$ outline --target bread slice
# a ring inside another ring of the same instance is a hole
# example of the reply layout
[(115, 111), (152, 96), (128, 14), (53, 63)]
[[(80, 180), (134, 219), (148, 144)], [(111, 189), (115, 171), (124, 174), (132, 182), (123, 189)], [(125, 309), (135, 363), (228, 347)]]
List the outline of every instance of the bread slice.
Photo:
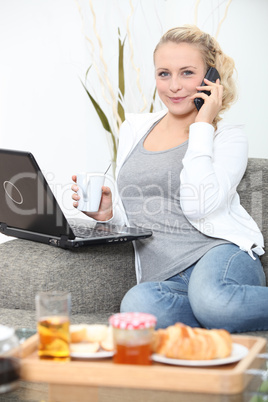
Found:
[(98, 352), (101, 348), (106, 351), (114, 351), (113, 332), (112, 327), (102, 324), (77, 324), (70, 326), (71, 344), (71, 353), (77, 353), (81, 354), (86, 353), (94, 353)]
[(106, 351), (113, 351), (114, 349), (113, 329), (111, 326), (110, 326), (109, 325), (106, 336), (100, 343), (100, 346)]
[(99, 349), (100, 346), (98, 342), (89, 343), (87, 342), (83, 342), (79, 343), (71, 343), (70, 348), (71, 353), (77, 353), (82, 354), (80, 355), (87, 354), (96, 353)]
[(79, 324), (75, 325), (70, 325), (70, 331), (71, 343), (76, 343), (83, 342), (86, 338), (87, 332), (86, 325), (82, 324)]
[(85, 340), (89, 342), (101, 342), (106, 338), (108, 330), (108, 326), (107, 325), (99, 324), (92, 324), (90, 325), (86, 325), (86, 335)]

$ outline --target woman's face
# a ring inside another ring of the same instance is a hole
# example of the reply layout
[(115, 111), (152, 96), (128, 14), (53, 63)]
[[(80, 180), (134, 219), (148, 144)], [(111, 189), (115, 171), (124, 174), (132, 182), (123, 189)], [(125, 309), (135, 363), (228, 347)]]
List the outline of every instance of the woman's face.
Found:
[(172, 42), (167, 42), (159, 47), (155, 54), (155, 63), (156, 85), (159, 96), (162, 101), (171, 113), (178, 116), (192, 115), (194, 116), (198, 113), (193, 101), (189, 98), (198, 91), (196, 87), (200, 85), (206, 73), (205, 65), (201, 54), (196, 46), (186, 43), (181, 43), (177, 44)]

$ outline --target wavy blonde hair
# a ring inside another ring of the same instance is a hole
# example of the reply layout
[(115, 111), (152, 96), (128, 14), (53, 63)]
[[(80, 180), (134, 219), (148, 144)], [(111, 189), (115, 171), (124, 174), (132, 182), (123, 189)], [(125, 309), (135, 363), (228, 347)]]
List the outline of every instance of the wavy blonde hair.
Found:
[(200, 51), (207, 71), (211, 67), (215, 67), (219, 72), (221, 79), (221, 83), (223, 86), (223, 92), (222, 107), (218, 114), (213, 121), (213, 125), (216, 129), (218, 123), (222, 118), (219, 116), (225, 111), (236, 101), (237, 95), (237, 90), (235, 82), (233, 78), (233, 73), (235, 69), (235, 65), (232, 58), (223, 53), (216, 39), (204, 32), (194, 25), (184, 25), (184, 26), (171, 29), (164, 34), (157, 45), (154, 51), (154, 56), (159, 47), (168, 42), (181, 43), (183, 42), (191, 44), (197, 47)]

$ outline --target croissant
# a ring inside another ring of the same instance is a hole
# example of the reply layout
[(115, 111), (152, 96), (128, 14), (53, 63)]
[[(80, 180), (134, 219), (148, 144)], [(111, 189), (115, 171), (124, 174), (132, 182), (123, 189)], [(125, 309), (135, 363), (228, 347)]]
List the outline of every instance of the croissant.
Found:
[(223, 329), (213, 329), (209, 330), (201, 328), (193, 328), (177, 322), (176, 324), (165, 329), (160, 329), (154, 332), (152, 344), (152, 348), (153, 352), (163, 355), (169, 358), (196, 360), (206, 360), (223, 358), (227, 357), (231, 354), (232, 346), (232, 341), (230, 333)]

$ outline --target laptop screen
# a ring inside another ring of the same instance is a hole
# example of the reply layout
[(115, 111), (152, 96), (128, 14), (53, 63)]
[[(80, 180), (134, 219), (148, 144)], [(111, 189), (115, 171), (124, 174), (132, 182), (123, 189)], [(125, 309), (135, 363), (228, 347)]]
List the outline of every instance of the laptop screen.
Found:
[(9, 227), (50, 235), (57, 236), (66, 235), (70, 238), (75, 238), (69, 227), (68, 223), (40, 169), (31, 153), (18, 151), (0, 149), (0, 223), (5, 224)]

